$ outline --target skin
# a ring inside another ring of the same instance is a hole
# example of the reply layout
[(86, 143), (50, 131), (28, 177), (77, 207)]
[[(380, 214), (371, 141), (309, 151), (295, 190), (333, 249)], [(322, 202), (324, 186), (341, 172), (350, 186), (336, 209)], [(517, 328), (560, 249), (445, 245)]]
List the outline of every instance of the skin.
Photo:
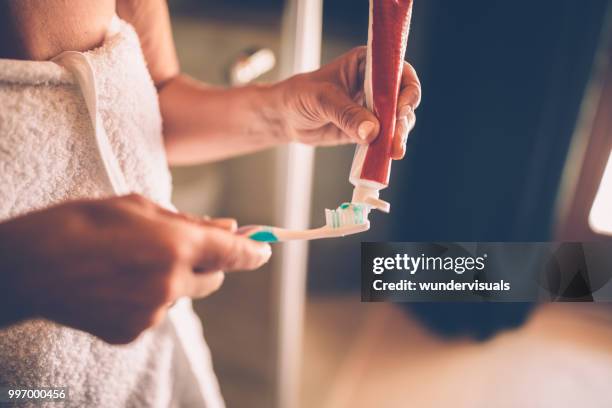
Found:
[[(223, 272), (257, 269), (270, 258), (271, 253), (269, 245), (252, 241), (236, 234), (236, 221), (229, 219), (199, 219), (166, 211), (142, 196), (130, 196), (70, 202), (22, 216), (0, 224), (0, 327), (33, 317), (43, 317), (93, 334), (110, 343), (128, 343), (163, 318), (169, 305), (182, 296), (203, 297), (217, 290), (223, 282)], [(173, 43), (166, 0), (98, 0), (94, 2), (75, 0), (5, 0), (0, 3), (0, 58), (46, 60), (65, 50), (88, 50), (101, 45), (109, 22), (115, 12), (134, 26), (139, 36), (149, 71), (157, 87), (164, 128), (164, 137), (169, 163), (174, 165), (199, 163), (224, 159), (292, 142), (323, 146), (351, 143), (369, 143), (377, 137), (379, 125), (376, 117), (362, 106), (365, 47), (356, 48), (316, 71), (296, 76), (275, 84), (253, 85), (229, 89), (210, 86), (181, 74)], [(399, 160), (404, 156), (406, 137), (415, 124), (414, 112), (420, 101), (420, 84), (414, 69), (405, 63), (398, 107), (398, 119), (392, 157)]]
[(0, 225), (0, 235), (13, 237), (2, 242), (3, 277), (11, 290), (3, 292), (2, 303), (20, 307), (13, 309), (1, 308), (6, 320), (16, 310), (26, 316), (41, 316), (94, 334), (110, 343), (125, 343), (133, 340), (145, 329), (158, 323), (163, 317), (169, 304), (182, 296), (203, 297), (217, 290), (223, 282), (224, 272), (258, 268), (270, 258), (270, 247), (234, 234), (237, 225), (234, 220), (199, 220), (165, 210), (140, 195), (101, 200), (75, 201), (17, 218)]

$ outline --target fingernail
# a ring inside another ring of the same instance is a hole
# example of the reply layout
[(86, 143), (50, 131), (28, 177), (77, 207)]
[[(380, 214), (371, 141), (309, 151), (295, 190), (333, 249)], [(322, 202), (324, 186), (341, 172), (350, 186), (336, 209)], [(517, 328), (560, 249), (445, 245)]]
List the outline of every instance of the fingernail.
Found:
[(263, 244), (259, 247), (258, 251), (261, 257), (262, 262), (266, 262), (270, 257), (272, 253), (270, 244)]
[(359, 138), (365, 141), (369, 139), (375, 127), (375, 123), (368, 121), (364, 121), (359, 125), (358, 130), (358, 134)]

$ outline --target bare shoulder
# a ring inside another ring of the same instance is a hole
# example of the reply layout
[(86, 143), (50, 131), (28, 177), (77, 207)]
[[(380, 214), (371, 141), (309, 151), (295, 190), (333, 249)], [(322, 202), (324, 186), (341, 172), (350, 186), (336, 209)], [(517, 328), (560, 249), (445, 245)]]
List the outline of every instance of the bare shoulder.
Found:
[(102, 42), (109, 23), (115, 12), (115, 0), (97, 0), (93, 1), (73, 0), (1, 0), (0, 5), (0, 58), (12, 58), (42, 60), (48, 59), (66, 50), (77, 50), (82, 51), (94, 48)]

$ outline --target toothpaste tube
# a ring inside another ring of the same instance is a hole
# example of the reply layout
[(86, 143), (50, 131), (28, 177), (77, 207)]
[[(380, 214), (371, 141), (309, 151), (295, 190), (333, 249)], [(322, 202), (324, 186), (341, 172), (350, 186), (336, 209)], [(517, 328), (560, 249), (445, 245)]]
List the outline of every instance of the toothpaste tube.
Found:
[(361, 145), (357, 147), (353, 161), (349, 179), (354, 186), (352, 202), (366, 205), (387, 212), (391, 209), (389, 203), (379, 199), (379, 191), (388, 186), (391, 166), (391, 154), (396, 122), (396, 113), (412, 9), (413, 0), (370, 0), (370, 14), (365, 79), (364, 88), (366, 107), (376, 115), (380, 124), (380, 131), (377, 138), (369, 145)]

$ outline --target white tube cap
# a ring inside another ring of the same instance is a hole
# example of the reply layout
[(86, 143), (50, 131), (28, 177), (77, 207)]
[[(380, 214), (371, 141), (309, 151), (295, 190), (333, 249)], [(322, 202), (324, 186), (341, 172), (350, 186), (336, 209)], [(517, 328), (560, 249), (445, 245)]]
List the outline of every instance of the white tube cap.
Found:
[(386, 213), (389, 213), (391, 204), (379, 198), (379, 189), (370, 187), (367, 187), (363, 185), (356, 185), (353, 192), (352, 202), (355, 203), (364, 204), (377, 209)]

